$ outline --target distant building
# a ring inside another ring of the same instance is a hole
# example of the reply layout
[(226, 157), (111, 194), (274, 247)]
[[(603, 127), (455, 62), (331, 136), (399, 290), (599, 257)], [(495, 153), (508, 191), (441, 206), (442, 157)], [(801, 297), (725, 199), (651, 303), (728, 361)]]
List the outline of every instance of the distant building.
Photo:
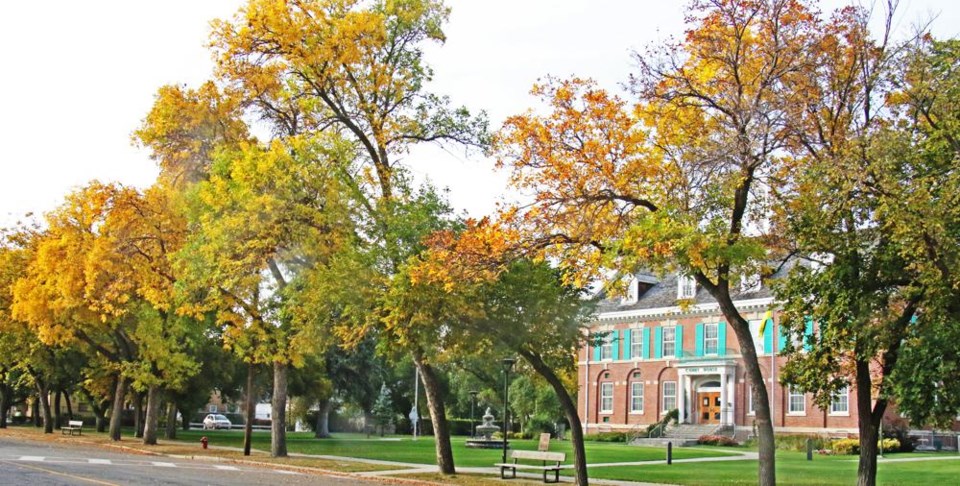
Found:
[[(722, 426), (750, 430), (755, 416), (752, 395), (739, 345), (731, 327), (726, 323), (714, 299), (691, 278), (670, 274), (661, 280), (651, 275), (639, 275), (630, 284), (624, 298), (605, 299), (599, 307), (597, 320), (591, 325), (591, 333), (609, 333), (601, 344), (583, 346), (578, 355), (579, 391), (578, 406), (581, 419), (588, 433), (610, 430), (626, 431), (657, 422), (671, 409), (679, 409), (682, 423)], [(852, 385), (837, 395), (829, 407), (822, 409), (815, 405), (810, 395), (780, 385), (777, 378), (787, 358), (776, 356), (789, 339), (782, 332), (771, 292), (758, 278), (747, 277), (733, 295), (735, 305), (749, 324), (770, 398), (774, 426), (777, 432), (812, 432), (857, 433), (856, 390)], [(812, 323), (806, 329), (807, 335), (816, 332)]]

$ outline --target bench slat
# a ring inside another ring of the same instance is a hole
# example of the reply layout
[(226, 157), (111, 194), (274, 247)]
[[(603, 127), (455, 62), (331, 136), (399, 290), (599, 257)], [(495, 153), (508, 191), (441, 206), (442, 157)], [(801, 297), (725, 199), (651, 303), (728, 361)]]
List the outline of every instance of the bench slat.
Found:
[(537, 451), (515, 450), (511, 452), (511, 458), (516, 459), (538, 460), (549, 461), (557, 461), (561, 462), (565, 461), (565, 453), (561, 452), (545, 452)]

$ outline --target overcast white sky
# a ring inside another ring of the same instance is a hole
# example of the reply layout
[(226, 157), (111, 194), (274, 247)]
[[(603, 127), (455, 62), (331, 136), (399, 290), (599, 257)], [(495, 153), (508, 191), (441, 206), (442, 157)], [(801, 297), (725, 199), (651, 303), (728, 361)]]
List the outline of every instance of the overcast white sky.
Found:
[[(210, 76), (212, 65), (206, 46), (209, 19), (231, 16), (244, 2), (240, 0), (53, 0), (49, 1), (5, 1), (0, 8), (0, 186), (0, 226), (10, 225), (28, 211), (40, 213), (58, 206), (67, 192), (93, 179), (147, 187), (157, 172), (147, 153), (132, 146), (129, 136), (149, 109), (158, 86), (177, 82), (195, 86)], [(631, 71), (630, 51), (681, 32), (684, 1), (596, 0), (448, 0), (452, 10), (445, 46), (429, 50), (427, 60), (435, 69), (434, 91), (451, 96), (455, 103), (489, 111), (494, 128), (508, 115), (523, 111), (534, 102), (527, 94), (534, 81), (545, 75), (594, 77), (604, 86), (615, 89)], [(493, 174), (491, 161), (435, 149), (419, 150), (406, 157), (420, 175), (449, 188), (453, 205), (477, 217), (490, 212), (497, 197), (503, 192), (503, 176)], [(898, 26), (903, 34), (911, 25), (938, 15), (932, 26), (937, 37), (956, 37), (960, 31), (960, 6), (950, 0), (901, 0)], [(823, 1), (823, 10), (847, 3), (840, 0)]]

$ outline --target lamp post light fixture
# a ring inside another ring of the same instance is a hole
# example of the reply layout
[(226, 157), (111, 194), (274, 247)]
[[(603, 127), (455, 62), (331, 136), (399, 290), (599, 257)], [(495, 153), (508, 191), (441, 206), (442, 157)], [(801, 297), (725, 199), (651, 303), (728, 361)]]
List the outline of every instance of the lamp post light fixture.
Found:
[(507, 452), (508, 442), (507, 438), (509, 430), (508, 422), (509, 418), (508, 393), (509, 374), (516, 361), (514, 358), (503, 358), (502, 362), (504, 369), (504, 399), (503, 444), (502, 462), (507, 463)]
[(476, 398), (479, 392), (475, 390), (472, 390), (468, 392), (471, 397), (471, 437), (474, 438), (476, 437), (475, 410)]

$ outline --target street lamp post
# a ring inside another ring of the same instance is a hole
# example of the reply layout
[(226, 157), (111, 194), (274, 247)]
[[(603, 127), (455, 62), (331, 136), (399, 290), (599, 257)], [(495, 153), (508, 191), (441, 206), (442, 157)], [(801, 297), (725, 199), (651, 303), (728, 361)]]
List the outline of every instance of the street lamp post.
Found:
[(509, 430), (508, 429), (509, 412), (508, 401), (508, 394), (509, 374), (516, 360), (512, 358), (504, 358), (502, 362), (504, 369), (504, 406), (503, 453), (502, 462), (507, 463), (507, 452), (508, 442), (507, 438)]
[(475, 412), (475, 408), (476, 398), (479, 391), (473, 390), (469, 392), (471, 399), (471, 437), (476, 437)]

